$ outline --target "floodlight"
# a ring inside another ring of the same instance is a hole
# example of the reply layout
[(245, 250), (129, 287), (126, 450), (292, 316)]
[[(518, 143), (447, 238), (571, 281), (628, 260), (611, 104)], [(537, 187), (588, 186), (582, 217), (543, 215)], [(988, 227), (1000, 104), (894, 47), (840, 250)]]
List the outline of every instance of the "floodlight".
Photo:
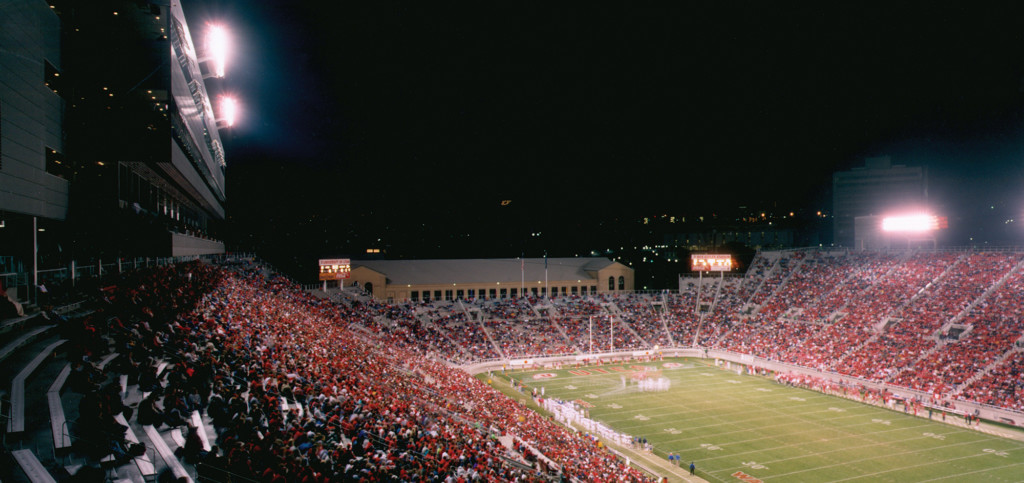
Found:
[(217, 120), (224, 123), (228, 127), (232, 127), (236, 119), (237, 111), (237, 102), (234, 98), (227, 96), (222, 96), (220, 105), (221, 118)]
[(213, 72), (215, 76), (221, 78), (225, 76), (226, 63), (230, 50), (230, 39), (227, 30), (223, 26), (217, 25), (211, 25), (207, 35), (207, 51), (208, 55), (213, 61)]
[(938, 230), (940, 227), (940, 219), (934, 215), (922, 214), (912, 215), (887, 217), (882, 220), (882, 230), (888, 232), (902, 232), (917, 233)]

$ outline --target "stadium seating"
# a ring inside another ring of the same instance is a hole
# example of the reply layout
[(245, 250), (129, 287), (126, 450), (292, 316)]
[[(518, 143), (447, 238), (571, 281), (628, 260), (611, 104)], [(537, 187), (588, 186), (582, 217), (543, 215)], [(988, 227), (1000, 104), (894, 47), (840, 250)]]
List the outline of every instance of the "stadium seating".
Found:
[[(290, 281), (248, 264), (217, 266), (194, 263), (142, 272), (108, 292), (97, 311), (68, 326), (75, 329), (66, 384), (95, 402), (95, 393), (111, 399), (115, 407), (96, 413), (128, 428), (126, 441), (143, 443), (161, 458), (129, 457), (144, 477), (168, 468), (176, 477), (195, 478), (205, 472), (263, 481), (319, 481), (395, 477), (406, 480), (476, 478), (504, 480), (562, 473), (586, 481), (612, 478), (645, 479), (583, 434), (567, 431), (453, 366), (458, 364), (589, 352), (591, 337), (596, 350), (699, 346), (724, 349), (881, 382), (933, 392), (936, 396), (1024, 411), (1019, 379), (1024, 367), (1020, 341), (1024, 331), (1024, 305), (1018, 299), (1024, 285), (1022, 255), (1009, 252), (862, 252), (800, 250), (759, 254), (745, 277), (683, 282), (679, 290), (667, 293), (396, 303), (350, 298), (334, 300), (310, 296)], [(108, 358), (110, 345), (119, 355), (101, 382), (83, 382), (73, 371), (78, 361)], [(131, 394), (145, 394), (134, 419), (117, 410), (127, 386)], [(102, 336), (88, 329), (92, 325), (110, 327)], [(58, 403), (64, 382), (52, 385)]]

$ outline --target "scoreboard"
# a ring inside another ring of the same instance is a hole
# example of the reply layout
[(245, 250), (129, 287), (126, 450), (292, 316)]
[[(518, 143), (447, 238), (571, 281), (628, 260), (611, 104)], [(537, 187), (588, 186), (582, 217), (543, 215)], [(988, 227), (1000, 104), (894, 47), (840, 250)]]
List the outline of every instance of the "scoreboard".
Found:
[(719, 272), (724, 272), (731, 271), (732, 267), (732, 260), (730, 255), (695, 254), (691, 256), (691, 271), (700, 272), (708, 271)]
[(350, 259), (319, 259), (319, 280), (323, 281), (330, 280), (339, 280), (350, 278), (351, 266)]

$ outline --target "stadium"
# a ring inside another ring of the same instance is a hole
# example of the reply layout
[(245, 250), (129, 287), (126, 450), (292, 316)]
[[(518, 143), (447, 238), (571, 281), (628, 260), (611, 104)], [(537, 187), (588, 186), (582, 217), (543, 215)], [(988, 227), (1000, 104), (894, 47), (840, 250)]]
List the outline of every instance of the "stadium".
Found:
[(708, 481), (785, 481), (1018, 479), (1022, 453), (1021, 320), (1017, 298), (1024, 275), (1024, 253), (963, 251), (846, 251), (808, 249), (760, 253), (745, 277), (684, 281), (677, 292), (382, 303), (357, 290), (303, 289), (250, 256), (222, 256), (112, 274), (94, 296), (63, 309), (4, 322), (11, 341), (3, 352), (14, 376), (7, 438), (50, 464), (95, 459), (103, 470), (129, 480), (169, 468), (177, 477), (208, 481), (244, 480), (319, 481), (398, 478), (404, 480), (463, 479), (687, 480), (686, 464), (696, 462), (695, 476)]
[[(659, 222), (675, 230), (633, 252), (572, 246), (548, 257), (544, 229), (526, 230), (516, 258), (385, 258), (387, 244), (367, 233), (364, 261), (339, 252), (313, 205), (355, 214), (361, 188), (395, 196), (414, 226), (426, 227), (426, 212), (454, 221), (436, 230), (438, 242), (471, 236), (445, 227), (495, 222), (495, 254), (515, 243), (501, 238), (545, 212), (570, 232), (585, 232), (575, 215), (618, 217), (632, 179), (573, 161), (559, 173), (529, 172), (569, 203), (551, 197), (524, 204), (501, 193), (497, 221), (476, 217), (473, 198), (431, 198), (409, 188), (429, 184), (434, 191), (474, 184), (459, 176), (428, 178), (398, 162), (386, 169), (415, 181), (405, 186), (388, 176), (371, 177), (307, 182), (302, 213), (276, 198), (287, 175), (251, 189), (306, 225), (321, 253), (305, 252), (290, 232), (281, 235), (292, 259), (318, 260), (305, 281), (229, 236), (232, 215), (259, 218), (269, 232), (241, 234), (243, 241), (267, 237), (285, 223), (241, 202), (228, 207), (226, 148), (236, 119), (222, 25), (192, 20), (182, 2), (19, 0), (0, 3), (0, 332), (0, 480), (14, 482), (496, 482), (1024, 481), (1024, 248), (946, 247), (939, 240), (950, 219), (889, 208), (928, 205), (928, 170), (879, 157), (833, 175), (833, 214), (807, 209), (811, 229), (798, 229), (796, 212), (750, 210), (730, 221), (710, 210), (707, 217), (643, 217), (636, 231), (650, 236)], [(657, 257), (673, 270), (671, 287), (648, 290), (636, 267)], [(653, 169), (638, 189), (675, 195), (671, 172)], [(518, 171), (521, 160), (484, 160), (470, 148), (468, 169)], [(417, 244), (432, 245), (428, 232), (400, 226)], [(703, 183), (689, 183), (692, 199), (725, 200), (705, 193)], [(390, 131), (400, 115), (387, 114), (386, 144), (402, 145)], [(400, 224), (370, 208), (366, 217), (385, 225)], [(596, 143), (575, 155), (582, 159), (607, 149)], [(602, 220), (597, 231), (616, 232), (623, 226)], [(432, 159), (412, 157), (424, 172), (434, 168)], [(740, 245), (748, 260), (723, 249)], [(708, 183), (716, 191), (737, 180)]]

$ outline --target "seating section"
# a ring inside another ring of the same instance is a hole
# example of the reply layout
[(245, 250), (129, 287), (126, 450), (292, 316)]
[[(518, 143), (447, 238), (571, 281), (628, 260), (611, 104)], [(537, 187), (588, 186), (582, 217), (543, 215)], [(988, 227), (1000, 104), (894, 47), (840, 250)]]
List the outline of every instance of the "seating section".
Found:
[[(606, 295), (557, 298), (541, 303), (528, 298), (497, 302), (468, 301), (464, 303), (496, 318), (483, 322), (491, 339), (507, 357), (541, 356), (574, 351), (580, 355), (589, 351), (592, 339), (596, 350), (623, 349), (693, 345), (725, 349), (949, 396), (974, 380), (986, 380), (988, 367), (1007, 355), (1024, 334), (1024, 306), (1013, 297), (1024, 285), (1021, 254), (1012, 252), (850, 252), (843, 250), (800, 250), (761, 254), (743, 279), (685, 281), (676, 293), (652, 295)], [(485, 345), (484, 337), (457, 329), (436, 336), (463, 340), (460, 346)], [(960, 338), (950, 339), (941, 330), (954, 322), (970, 328)], [(493, 353), (476, 350), (453, 362), (462, 363), (494, 357)], [(525, 317), (523, 304), (532, 304), (541, 317)], [(655, 298), (665, 304), (662, 312), (653, 308)], [(608, 319), (622, 322), (621, 332)], [(415, 347), (415, 341), (407, 338), (406, 343)], [(473, 335), (477, 342), (466, 342)]]
[(71, 447), (71, 439), (61, 399), (61, 394), (67, 379), (71, 372), (71, 365), (67, 363), (61, 371), (50, 387), (47, 393), (47, 401), (50, 415), (51, 431), (55, 450), (60, 451)]
[(10, 395), (11, 413), (7, 429), (8, 433), (20, 433), (25, 431), (26, 424), (25, 419), (26, 402), (25, 385), (26, 381), (38, 368), (47, 358), (51, 357), (54, 351), (66, 341), (64, 340), (59, 340), (47, 346), (20, 371), (14, 378), (12, 382)]
[[(795, 250), (758, 254), (746, 276), (683, 281), (678, 291), (661, 293), (568, 295), (549, 299), (532, 298), (386, 303), (362, 298), (320, 299), (251, 263), (213, 265), (195, 262), (151, 269), (122, 277), (79, 318), (59, 320), (60, 336), (23, 369), (26, 379), (67, 338), (67, 358), (47, 394), (55, 450), (71, 448), (94, 463), (110, 456), (115, 465), (131, 465), (144, 479), (167, 469), (177, 478), (288, 481), (474, 479), (503, 480), (566, 477), (584, 482), (615, 474), (634, 482), (648, 479), (585, 435), (568, 431), (458, 369), (454, 364), (555, 355), (581, 355), (596, 351), (698, 346), (724, 349), (934, 393), (936, 398), (956, 398), (1024, 412), (1019, 381), (1024, 365), (1023, 255), (1011, 252), (850, 252), (839, 250)], [(74, 425), (62, 422), (61, 390), (82, 396)], [(12, 385), (11, 404), (25, 406), (17, 385)]]
[(11, 452), (13, 457), (28, 479), (33, 483), (56, 483), (56, 480), (40, 462), (32, 451), (27, 449), (19, 449)]

